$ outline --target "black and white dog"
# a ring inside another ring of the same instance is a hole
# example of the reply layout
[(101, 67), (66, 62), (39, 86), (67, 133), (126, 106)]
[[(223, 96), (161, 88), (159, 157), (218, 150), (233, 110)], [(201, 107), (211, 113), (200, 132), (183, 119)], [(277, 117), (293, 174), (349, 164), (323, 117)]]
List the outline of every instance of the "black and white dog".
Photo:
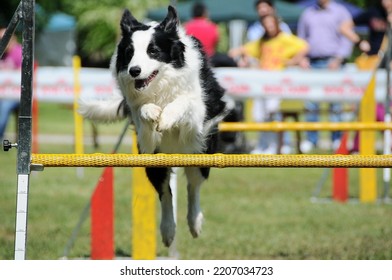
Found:
[[(215, 78), (199, 41), (192, 37), (186, 35), (180, 25), (176, 10), (169, 5), (166, 18), (160, 23), (143, 24), (135, 19), (129, 11), (125, 10), (121, 20), (122, 37), (112, 58), (111, 68), (123, 96), (106, 102), (81, 102), (79, 111), (87, 118), (98, 120), (109, 121), (129, 117), (136, 130), (140, 153), (183, 153), (188, 154), (215, 153), (217, 146), (217, 125), (233, 107), (231, 102), (224, 97), (224, 91)], [(146, 168), (147, 176), (159, 194), (161, 204), (162, 216), (160, 227), (163, 243), (169, 247), (175, 236), (175, 223), (173, 213), (172, 196), (169, 184), (170, 167), (165, 168)], [(188, 211), (187, 218), (190, 231), (194, 238), (201, 233), (203, 216), (200, 207), (200, 188), (203, 182), (209, 175), (209, 168), (186, 167), (185, 172), (188, 183)]]

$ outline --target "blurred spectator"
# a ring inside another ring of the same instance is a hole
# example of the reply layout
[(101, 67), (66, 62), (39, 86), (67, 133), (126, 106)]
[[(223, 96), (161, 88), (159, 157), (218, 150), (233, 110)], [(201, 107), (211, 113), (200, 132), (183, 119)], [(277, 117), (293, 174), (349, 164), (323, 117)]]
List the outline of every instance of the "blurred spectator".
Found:
[(387, 18), (388, 23), (391, 24), (392, 24), (392, 1), (390, 0), (382, 0), (382, 5), (386, 12)]
[(369, 31), (368, 40), (370, 44), (370, 50), (366, 53), (369, 55), (376, 55), (380, 49), (387, 27), (387, 14), (381, 3), (384, 0), (375, 0), (375, 3), (368, 9), (354, 18), (355, 25), (366, 25)]
[[(298, 24), (298, 36), (304, 39), (309, 43), (310, 49), (308, 56), (308, 61), (301, 66), (307, 68), (336, 70), (340, 69), (351, 55), (352, 51), (353, 43), (362, 44), (361, 49), (368, 49), (368, 42), (362, 42), (360, 38), (353, 30), (354, 24), (351, 15), (343, 5), (337, 3), (332, 0), (318, 0), (316, 4), (305, 9), (300, 18)], [(319, 122), (319, 103), (307, 101), (305, 104), (306, 113), (305, 118), (308, 122)], [(318, 143), (319, 134), (318, 131), (307, 131), (307, 139), (301, 143), (301, 150), (306, 153), (311, 151)], [(340, 122), (342, 119), (342, 104), (338, 103), (330, 103), (329, 119), (333, 122)], [(341, 135), (341, 131), (332, 131), (332, 148), (335, 149), (339, 146)]]
[[(22, 46), (18, 42), (16, 37), (13, 34), (3, 56), (2, 56), (0, 60), (0, 69), (20, 69), (22, 64)], [(0, 140), (3, 140), (5, 131), (9, 118), (9, 117), (14, 110), (18, 109), (19, 105), (19, 100), (12, 100), (0, 99)], [(4, 36), (6, 29), (2, 28), (0, 31), (0, 40)]]
[[(388, 24), (391, 28), (392, 20), (392, 0), (378, 0), (375, 6), (369, 9), (369, 11), (364, 14), (368, 15), (369, 31), (369, 41), (372, 47), (371, 54), (376, 54), (387, 49), (387, 44), (382, 41), (386, 42), (385, 35), (388, 29)], [(384, 121), (385, 111), (385, 106), (381, 103), (376, 104), (376, 121)], [(353, 142), (353, 146), (349, 153), (359, 153), (359, 134), (360, 133), (356, 132)], [(385, 61), (386, 56), (384, 56), (384, 61), (380, 67), (385, 67), (386, 62)], [(361, 14), (360, 19), (363, 18)]]
[(219, 32), (218, 27), (215, 23), (211, 22), (208, 18), (208, 13), (206, 7), (203, 3), (196, 2), (192, 9), (192, 19), (186, 23), (184, 27), (187, 34), (196, 37), (201, 43), (207, 56), (211, 57), (214, 53), (219, 40)]
[[(294, 35), (282, 32), (279, 27), (279, 20), (276, 15), (270, 14), (261, 18), (261, 24), (265, 30), (265, 34), (261, 39), (249, 42), (239, 48), (230, 50), (229, 55), (240, 58), (239, 65), (243, 67), (250, 67), (255, 66), (261, 69), (268, 70), (282, 70), (289, 66), (300, 65), (305, 58), (308, 51), (308, 47), (307, 42)], [(259, 121), (281, 120), (281, 115), (279, 114), (280, 98), (268, 98), (266, 99), (260, 99), (263, 101), (262, 112), (260, 112), (263, 116)], [(268, 132), (260, 134), (259, 142), (253, 153), (277, 153), (277, 134), (272, 132)], [(285, 136), (284, 145), (288, 147), (282, 148), (282, 153), (289, 153), (291, 149)]]
[[(276, 13), (273, 0), (256, 0), (255, 3), (255, 8), (259, 17), (259, 20), (250, 25), (247, 32), (247, 38), (250, 42), (251, 41), (257, 40), (264, 36), (265, 30), (260, 21), (261, 18), (267, 15), (276, 14), (278, 13)], [(279, 26), (281, 31), (288, 33), (292, 33), (290, 28), (289, 28), (288, 24), (280, 20), (279, 21)]]
[[(256, 11), (258, 15), (259, 19), (250, 25), (247, 32), (247, 37), (248, 41), (254, 41), (258, 40), (263, 37), (265, 33), (265, 29), (261, 23), (262, 18), (267, 15), (277, 15), (276, 10), (274, 4), (274, 0), (255, 0), (254, 5)], [(264, 112), (265, 112), (266, 103), (264, 99), (258, 98), (253, 99), (253, 118), (257, 121), (261, 121), (265, 120)], [(287, 23), (283, 22), (279, 17), (279, 29), (283, 32), (290, 34), (292, 33)], [(287, 134), (285, 135), (286, 142), (289, 142)]]
[[(386, 32), (392, 28), (392, 0), (381, 0), (382, 7), (384, 8), (386, 15), (387, 27)], [(384, 59), (381, 65), (381, 67), (385, 67), (386, 65), (386, 56), (384, 56)], [(381, 48), (383, 48), (387, 49), (387, 44), (384, 45), (382, 44)], [(391, 67), (391, 61), (389, 61)], [(384, 41), (387, 42), (387, 40)]]
[(237, 67), (236, 63), (229, 57), (225, 54), (216, 52), (216, 50), (219, 40), (219, 29), (216, 24), (209, 20), (208, 16), (208, 12), (206, 6), (200, 2), (196, 2), (192, 8), (192, 19), (186, 23), (185, 23), (184, 27), (187, 34), (193, 36), (198, 39), (201, 43), (207, 56), (210, 60), (212, 66), (217, 67)]
[[(8, 45), (6, 48), (5, 52), (1, 58), (0, 61), (0, 69), (17, 69), (21, 68), (22, 62), (22, 46), (19, 44), (15, 35), (12, 35), (12, 36)], [(0, 39), (4, 36), (6, 29), (1, 27), (0, 32)]]

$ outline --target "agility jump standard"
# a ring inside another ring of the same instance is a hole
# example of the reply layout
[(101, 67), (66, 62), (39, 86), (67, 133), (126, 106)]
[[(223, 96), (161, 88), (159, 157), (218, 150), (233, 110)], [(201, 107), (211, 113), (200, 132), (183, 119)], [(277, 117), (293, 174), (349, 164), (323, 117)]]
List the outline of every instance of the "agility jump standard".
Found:
[[(105, 167), (109, 166), (116, 167), (165, 167), (169, 166), (184, 167), (190, 166), (201, 167), (215, 167), (220, 168), (233, 167), (332, 167), (375, 168), (387, 168), (392, 167), (392, 155), (254, 155), (240, 154), (242, 155), (216, 154), (209, 155), (201, 154), (143, 154), (139, 155), (133, 154), (32, 154), (31, 163), (33, 166), (52, 167)], [(341, 123), (292, 123), (272, 122), (270, 123), (222, 123), (218, 126), (220, 131), (264, 131), (301, 130), (383, 130), (392, 129), (392, 123), (371, 122), (365, 123), (355, 123), (351, 122)]]
[(34, 17), (35, 0), (21, 0), (11, 20), (6, 29), (4, 36), (0, 41), (0, 57), (2, 56), (9, 41), (20, 21), (23, 29), (22, 40), (22, 50), (23, 54), (21, 80), (21, 94), (20, 107), (18, 121), (18, 143), (10, 146), (18, 146), (17, 161), (17, 172), (18, 176), (17, 183), (16, 229), (15, 238), (15, 259), (23, 260), (25, 257), (27, 233), (28, 194), (29, 188), (29, 176), (31, 169), (30, 161), (32, 141), (32, 103), (33, 73), (34, 41), (35, 19)]

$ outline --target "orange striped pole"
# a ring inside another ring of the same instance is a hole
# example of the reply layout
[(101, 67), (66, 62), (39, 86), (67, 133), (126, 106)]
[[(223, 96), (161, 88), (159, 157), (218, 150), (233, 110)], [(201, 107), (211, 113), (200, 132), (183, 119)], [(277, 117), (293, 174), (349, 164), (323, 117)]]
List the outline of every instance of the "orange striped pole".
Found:
[[(333, 171), (333, 195), (332, 193), (333, 200), (341, 202), (346, 202), (348, 199), (348, 170), (349, 169), (340, 167), (341, 168), (334, 168)], [(342, 137), (340, 147), (336, 150), (335, 154), (339, 154), (348, 155), (349, 151), (348, 152), (347, 143), (348, 134), (349, 133), (345, 132)]]
[(91, 258), (96, 260), (101, 259), (108, 260), (114, 258), (114, 217), (113, 202), (114, 198), (113, 191), (113, 167), (106, 167), (99, 180), (91, 199)]

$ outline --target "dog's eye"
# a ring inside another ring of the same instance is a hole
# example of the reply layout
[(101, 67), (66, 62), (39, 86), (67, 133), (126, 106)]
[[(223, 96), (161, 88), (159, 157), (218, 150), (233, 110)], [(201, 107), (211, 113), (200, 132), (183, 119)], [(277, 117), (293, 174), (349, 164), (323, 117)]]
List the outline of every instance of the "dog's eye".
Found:
[(147, 50), (147, 52), (149, 55), (153, 55), (154, 56), (158, 54), (158, 49), (155, 47), (151, 45), (150, 45)]

